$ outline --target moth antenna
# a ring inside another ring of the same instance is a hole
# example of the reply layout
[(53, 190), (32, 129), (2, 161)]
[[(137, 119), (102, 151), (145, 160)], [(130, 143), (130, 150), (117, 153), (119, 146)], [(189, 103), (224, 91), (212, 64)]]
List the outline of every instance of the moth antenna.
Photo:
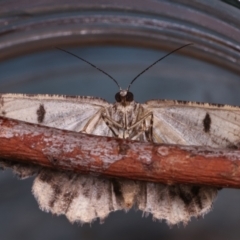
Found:
[(135, 80), (141, 75), (148, 70), (157, 63), (173, 53), (187, 46), (192, 45), (193, 45), (193, 43), (189, 43), (187, 44), (182, 46), (170, 52), (156, 61), (141, 72), (131, 81), (128, 87), (127, 92), (130, 88), (130, 87)]
[(73, 53), (70, 52), (64, 49), (57, 47), (55, 47), (55, 48), (71, 55), (87, 63), (91, 66), (98, 70), (109, 77), (111, 79), (116, 83), (120, 90), (121, 90), (121, 88), (117, 81), (110, 75), (108, 73), (103, 70), (99, 68), (93, 64), (82, 58)]

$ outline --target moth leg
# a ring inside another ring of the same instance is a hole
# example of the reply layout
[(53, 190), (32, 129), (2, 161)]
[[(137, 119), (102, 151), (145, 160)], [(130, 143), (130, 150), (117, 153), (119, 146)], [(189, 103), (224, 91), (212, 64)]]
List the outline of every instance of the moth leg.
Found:
[(101, 118), (102, 117), (102, 113), (103, 113), (105, 109), (103, 108), (99, 110), (94, 116), (90, 118), (84, 127), (80, 132), (84, 133), (91, 134), (94, 129), (95, 126)]
[[(103, 112), (102, 116), (105, 122), (106, 120), (112, 124), (112, 126), (115, 126), (119, 128), (123, 128), (123, 126), (122, 125), (118, 123), (110, 117), (106, 115), (108, 114), (104, 113)], [(107, 113), (107, 110), (106, 111)]]
[(113, 133), (114, 137), (118, 137), (118, 135), (113, 128), (113, 126), (112, 122), (107, 119), (104, 119), (105, 122), (108, 127), (111, 131)]
[(144, 119), (140, 119), (140, 120), (144, 120), (143, 122), (142, 129), (141, 129), (135, 132), (137, 133), (131, 136), (132, 141), (133, 140), (138, 139), (138, 137), (142, 136), (141, 135), (145, 133), (145, 135), (147, 139), (148, 142), (153, 142), (153, 115), (150, 111), (151, 115), (150, 113), (150, 123), (148, 127), (147, 125), (147, 121), (146, 121), (148, 116), (147, 115)]
[(133, 124), (131, 126), (127, 127), (127, 130), (130, 130), (134, 128), (139, 125), (142, 121), (146, 120), (149, 116), (152, 116), (153, 118), (153, 113), (151, 112), (149, 112), (146, 114)]
[(148, 141), (149, 142), (153, 142), (153, 113), (152, 113), (150, 118), (150, 122), (149, 126), (146, 126), (146, 118), (144, 122), (146, 128), (145, 133), (146, 133), (146, 137)]
[[(107, 109), (104, 110), (106, 111), (102, 113), (102, 117), (104, 121), (111, 131), (115, 137), (119, 137), (119, 133), (118, 135), (119, 129), (122, 129), (123, 129), (123, 126), (122, 125), (118, 123), (110, 117), (110, 115)], [(117, 128), (118, 128), (118, 129), (114, 129), (114, 127)]]
[(132, 140), (137, 140), (145, 131), (146, 130), (142, 130), (129, 138)]
[[(146, 114), (133, 124), (129, 127), (127, 129), (128, 131), (135, 128), (136, 127), (142, 124), (142, 129), (138, 130), (135, 135), (132, 136), (131, 139), (135, 139), (139, 137), (141, 134), (145, 133), (147, 140), (147, 141), (151, 142), (153, 141), (152, 134), (153, 117), (153, 113), (151, 112), (149, 112)], [(147, 125), (146, 127), (146, 121), (149, 116), (150, 118), (150, 129)]]

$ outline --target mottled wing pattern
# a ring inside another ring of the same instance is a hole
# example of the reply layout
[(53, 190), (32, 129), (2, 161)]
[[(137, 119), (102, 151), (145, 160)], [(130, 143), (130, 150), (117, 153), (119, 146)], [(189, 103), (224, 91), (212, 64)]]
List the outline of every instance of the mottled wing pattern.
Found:
[(137, 203), (137, 208), (141, 210), (147, 217), (150, 213), (154, 219), (161, 220), (165, 220), (170, 226), (181, 222), (185, 225), (189, 222), (192, 217), (199, 217), (203, 216), (210, 211), (214, 200), (217, 194), (217, 189), (209, 187), (186, 185), (182, 184), (174, 185), (169, 185), (157, 183), (147, 183), (142, 182), (141, 185), (142, 192), (138, 194)]
[(38, 174), (39, 170), (40, 172), (41, 167), (29, 164), (25, 164), (14, 162), (5, 161), (1, 159), (0, 160), (0, 169), (3, 170), (8, 169), (6, 168), (11, 168), (14, 174), (15, 174), (21, 179), (25, 179), (37, 174)]
[(42, 210), (53, 213), (58, 215), (65, 214), (70, 222), (78, 222), (82, 223), (91, 222), (97, 218), (101, 220), (105, 219), (109, 214), (110, 212), (123, 209), (123, 200), (114, 194), (114, 182), (107, 179), (70, 173), (71, 172), (58, 172), (46, 169), (44, 169), (39, 173), (34, 182), (33, 193), (37, 199)]
[(88, 128), (88, 132), (97, 135), (111, 135), (111, 132), (101, 118), (101, 110), (110, 106), (105, 100), (91, 97), (70, 96), (50, 95), (40, 95), (18, 94), (2, 94), (0, 97), (0, 116), (3, 116), (32, 123), (35, 123), (51, 127), (79, 132), (83, 130), (84, 126), (91, 122), (90, 126)]

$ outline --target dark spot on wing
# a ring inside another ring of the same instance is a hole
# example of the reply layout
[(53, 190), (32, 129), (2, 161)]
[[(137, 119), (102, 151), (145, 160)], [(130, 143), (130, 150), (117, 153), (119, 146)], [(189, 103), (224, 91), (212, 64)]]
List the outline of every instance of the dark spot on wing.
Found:
[(46, 170), (42, 171), (41, 172), (39, 176), (40, 180), (44, 182), (50, 183), (53, 177), (53, 174), (55, 174), (49, 171), (44, 171)]
[(89, 187), (89, 186), (82, 189), (82, 193), (85, 197), (89, 197), (89, 193), (90, 191)]
[[(191, 187), (186, 188), (186, 186), (182, 185), (172, 185), (174, 186), (169, 186), (169, 195), (172, 200), (179, 198), (183, 201), (184, 205), (191, 211), (190, 209), (192, 204), (193, 203), (196, 196), (198, 197), (199, 188), (198, 187), (194, 187), (190, 188)], [(199, 201), (198, 206), (201, 204)], [(200, 202), (200, 199), (199, 200)]]
[(200, 187), (198, 186), (193, 186), (191, 189), (191, 193), (194, 195), (198, 195), (200, 190)]
[(195, 200), (195, 202), (199, 208), (200, 209), (202, 209), (203, 208), (201, 195), (200, 192), (200, 188), (202, 188), (198, 186), (194, 186), (191, 188), (191, 192), (193, 196), (193, 197)]
[(60, 186), (58, 185), (54, 185), (53, 188), (54, 192), (56, 195), (60, 195), (62, 191)]
[(123, 198), (122, 193), (121, 186), (120, 182), (115, 179), (112, 179), (113, 190), (117, 199), (120, 200), (124, 199)]
[(44, 120), (45, 114), (46, 112), (43, 104), (40, 104), (40, 105), (36, 113), (37, 113), (37, 117), (38, 123), (42, 123)]
[(179, 196), (182, 201), (183, 201), (186, 206), (190, 205), (193, 200), (194, 196), (189, 192), (183, 190), (185, 189), (182, 189), (180, 186), (179, 189)]
[(49, 202), (49, 206), (52, 208), (53, 207), (55, 202), (57, 201), (59, 196), (61, 195), (62, 191), (60, 186), (56, 184), (54, 184), (52, 185), (53, 193), (52, 198)]
[(112, 211), (114, 210), (113, 203), (112, 194), (112, 190), (111, 181), (108, 180), (108, 190), (107, 190), (109, 194), (108, 195), (108, 201), (109, 205), (107, 206), (109, 206), (109, 210)]
[(73, 199), (74, 199), (79, 196), (78, 188), (75, 189), (70, 191), (65, 192), (63, 196), (63, 200), (66, 206), (65, 211), (66, 212), (67, 212), (72, 203)]
[(169, 194), (171, 199), (173, 199), (178, 195), (177, 191), (176, 186), (172, 185), (174, 186), (169, 186)]
[(36, 166), (38, 165), (28, 164), (20, 164), (16, 163), (15, 165), (14, 163), (12, 170), (13, 168), (13, 172), (21, 179), (24, 179), (32, 176), (38, 173), (41, 168), (42, 167)]
[(209, 114), (207, 113), (206, 112), (205, 118), (203, 120), (203, 124), (204, 130), (206, 133), (210, 131), (211, 123), (211, 119)]
[(4, 116), (6, 115), (6, 112), (4, 110), (0, 113)]
[(122, 196), (121, 185), (122, 184), (118, 183), (120, 182), (115, 179), (113, 179), (112, 182), (113, 186), (113, 190), (116, 196)]
[(78, 189), (73, 190), (75, 191), (69, 192), (71, 191), (64, 193), (63, 198), (64, 196), (64, 200), (65, 198), (67, 202), (68, 200), (69, 205), (71, 203), (73, 199), (77, 197), (79, 195), (78, 190)]

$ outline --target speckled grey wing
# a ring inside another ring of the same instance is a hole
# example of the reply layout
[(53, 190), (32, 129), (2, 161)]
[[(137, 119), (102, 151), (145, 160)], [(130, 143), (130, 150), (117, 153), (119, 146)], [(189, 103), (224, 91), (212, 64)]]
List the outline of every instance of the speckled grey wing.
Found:
[(220, 148), (237, 148), (240, 140), (240, 108), (226, 105), (216, 105), (205, 103), (201, 103), (157, 100), (155, 101), (149, 101), (142, 106), (148, 111), (153, 112), (153, 137), (154, 141), (159, 143), (161, 142), (166, 143), (188, 145), (206, 146)]
[(70, 222), (88, 223), (93, 221), (98, 218), (102, 221), (108, 216), (110, 212), (123, 209), (122, 199), (114, 194), (114, 185), (112, 181), (108, 179), (82, 175), (70, 172), (52, 171), (54, 170), (43, 169), (35, 179), (33, 187), (33, 193), (37, 200), (41, 209), (48, 212), (52, 212), (53, 214), (60, 215), (64, 214), (68, 218)]
[(141, 191), (138, 195), (136, 201), (136, 205), (139, 210), (143, 211), (144, 215), (149, 216), (147, 215), (151, 214), (154, 220), (165, 220), (170, 226), (181, 223), (185, 225), (190, 221), (192, 217), (202, 217), (211, 210), (214, 201), (217, 195), (217, 189), (209, 187), (201, 186), (185, 185), (183, 184), (169, 185), (157, 183), (145, 183), (141, 182)]
[(0, 116), (4, 116), (10, 118), (43, 125), (56, 128), (80, 132), (89, 122), (91, 122), (88, 128), (89, 133), (97, 135), (111, 135), (111, 132), (100, 116), (101, 114), (101, 110), (110, 106), (110, 104), (103, 100), (98, 98), (74, 96), (73, 97), (57, 95), (37, 95), (15, 94), (2, 94), (0, 97)]

